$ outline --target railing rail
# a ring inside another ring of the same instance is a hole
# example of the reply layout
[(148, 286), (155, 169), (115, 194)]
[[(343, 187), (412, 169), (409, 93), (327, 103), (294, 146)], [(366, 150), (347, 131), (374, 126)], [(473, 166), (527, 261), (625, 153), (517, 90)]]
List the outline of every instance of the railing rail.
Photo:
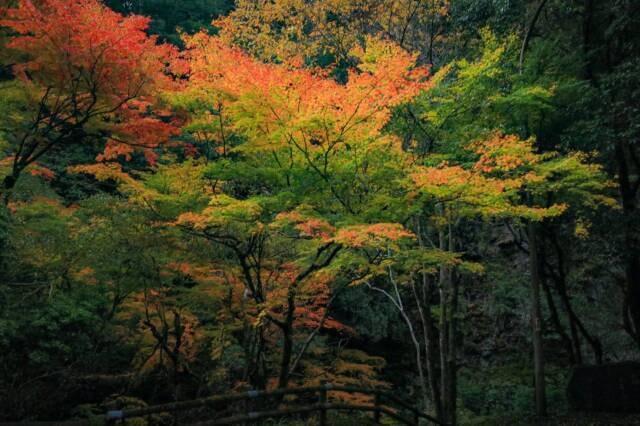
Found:
[[(421, 419), (436, 425), (445, 425), (435, 418), (419, 410), (415, 407), (386, 391), (376, 389), (347, 386), (336, 386), (329, 384), (319, 386), (286, 388), (271, 390), (255, 390), (244, 392), (219, 395), (195, 400), (177, 402), (141, 408), (109, 411), (106, 415), (106, 423), (113, 424), (120, 422), (124, 422), (128, 419), (169, 412), (174, 413), (194, 409), (241, 401), (259, 400), (271, 397), (282, 397), (288, 395), (317, 394), (318, 402), (314, 404), (256, 411), (249, 411), (246, 403), (244, 413), (198, 423), (198, 426), (242, 424), (272, 417), (280, 417), (298, 414), (319, 412), (319, 422), (321, 426), (327, 426), (327, 411), (334, 410), (350, 410), (372, 412), (375, 423), (379, 423), (383, 414), (392, 418), (406, 425), (419, 425)], [(330, 402), (327, 393), (334, 391), (344, 392), (352, 394), (364, 394), (374, 396), (374, 404), (354, 404)], [(408, 419), (389, 406), (382, 404), (386, 401), (392, 403), (411, 413), (412, 418)]]

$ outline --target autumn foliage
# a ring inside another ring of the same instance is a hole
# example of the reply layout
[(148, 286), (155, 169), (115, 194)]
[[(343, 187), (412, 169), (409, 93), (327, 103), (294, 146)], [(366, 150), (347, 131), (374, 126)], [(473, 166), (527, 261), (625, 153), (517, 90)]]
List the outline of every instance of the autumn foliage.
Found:
[(104, 152), (100, 159), (128, 158), (134, 150), (146, 150), (148, 159), (153, 162), (150, 151), (178, 131), (171, 119), (151, 113), (159, 93), (175, 85), (170, 72), (180, 72), (175, 48), (158, 43), (157, 38), (146, 35), (149, 19), (139, 16), (123, 17), (95, 0), (54, 0), (34, 1), (26, 0), (18, 3), (17, 7), (3, 10), (0, 25), (11, 29), (15, 34), (6, 46), (16, 54), (16, 63), (13, 70), (36, 105), (30, 123), (19, 135), (10, 179), (6, 181), (7, 189), (13, 185), (21, 171), (57, 145), (77, 143), (80, 136), (107, 137)]
[[(616, 206), (604, 168), (593, 163), (596, 154), (575, 151), (538, 130), (550, 118), (552, 105), (580, 85), (559, 89), (542, 78), (529, 81), (531, 70), (513, 64), (515, 34), (502, 44), (485, 29), (461, 43), (469, 18), (451, 0), (238, 0), (209, 26), (178, 28), (168, 38), (163, 23), (142, 16), (146, 2), (120, 2), (120, 14), (100, 0), (19, 0), (0, 10), (0, 77), (0, 347), (13, 357), (13, 363), (0, 372), (19, 393), (0, 392), (0, 403), (45, 400), (36, 394), (21, 397), (22, 381), (54, 383), (68, 372), (74, 395), (87, 388), (72, 383), (123, 373), (106, 395), (149, 395), (149, 405), (237, 391), (329, 383), (385, 389), (396, 386), (445, 424), (457, 425), (458, 379), (481, 359), (509, 333), (507, 346), (529, 341), (510, 324), (527, 318), (512, 306), (541, 299), (510, 288), (523, 277), (545, 290), (551, 319), (530, 317), (541, 341), (544, 324), (552, 321), (568, 350), (579, 352), (586, 343), (598, 347), (571, 309), (571, 279), (587, 272), (571, 268), (556, 234), (575, 244), (586, 244), (602, 209)], [(463, 59), (440, 67), (438, 50), (444, 43), (469, 57), (483, 44), (480, 60)], [(362, 404), (379, 403), (378, 397), (331, 391), (328, 399)], [(382, 377), (387, 362), (411, 372), (405, 377)], [(111, 400), (96, 408), (80, 404), (75, 413), (127, 405)], [(47, 309), (28, 311), (22, 318), (24, 300), (40, 303)], [(259, 409), (282, 406), (284, 398), (268, 400)], [(210, 2), (196, 1), (211, 19)], [(558, 302), (570, 313), (565, 320), (559, 317)], [(49, 345), (49, 333), (61, 338)], [(14, 367), (23, 377), (12, 377)]]

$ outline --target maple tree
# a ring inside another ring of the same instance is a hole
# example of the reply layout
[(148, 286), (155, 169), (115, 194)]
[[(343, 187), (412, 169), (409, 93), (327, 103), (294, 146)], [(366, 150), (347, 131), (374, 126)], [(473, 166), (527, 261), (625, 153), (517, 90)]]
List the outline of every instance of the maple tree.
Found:
[(158, 92), (171, 86), (174, 82), (168, 72), (180, 72), (175, 49), (171, 46), (158, 44), (156, 38), (145, 34), (149, 19), (135, 15), (125, 17), (114, 12), (95, 0), (62, 0), (30, 1), (20, 1), (17, 6), (3, 11), (0, 25), (14, 32), (6, 46), (17, 55), (13, 71), (18, 78), (5, 89), (25, 108), (6, 117), (3, 132), (11, 144), (4, 161), (10, 163), (8, 172), (3, 181), (4, 198), (14, 186), (22, 171), (59, 147), (94, 140), (107, 140), (101, 159), (128, 158), (134, 150), (144, 151), (149, 161), (154, 162), (153, 149), (176, 133), (176, 127), (161, 110), (153, 111)]
[[(168, 224), (205, 239), (229, 251), (236, 271), (250, 301), (248, 322), (254, 330), (257, 350), (249, 361), (248, 378), (254, 386), (266, 387), (270, 378), (265, 362), (271, 327), (281, 331), (283, 344), (278, 369), (277, 387), (285, 387), (305, 348), (294, 358), (294, 333), (298, 323), (347, 330), (328, 316), (329, 286), (320, 282), (318, 274), (329, 266), (342, 249), (372, 247), (410, 236), (399, 224), (381, 223), (336, 226), (336, 218), (322, 216), (332, 210), (359, 221), (358, 212), (364, 212), (363, 197), (377, 181), (378, 176), (367, 176), (373, 164), (402, 158), (398, 140), (381, 132), (394, 106), (416, 95), (423, 85), (424, 70), (413, 68), (413, 56), (399, 51), (391, 43), (370, 39), (366, 47), (356, 52), (363, 58), (359, 70), (354, 70), (345, 86), (313, 71), (262, 63), (208, 35), (199, 34), (186, 38), (191, 73), (187, 87), (175, 97), (174, 105), (190, 112), (194, 124), (187, 123), (184, 131), (207, 136), (199, 141), (205, 157), (178, 166), (160, 168), (142, 188), (113, 168), (86, 166), (75, 169), (103, 179), (116, 179), (137, 198), (155, 204), (158, 212)], [(264, 172), (262, 183), (270, 190), (242, 196), (236, 189), (244, 180), (259, 177), (246, 175), (257, 161)], [(346, 187), (346, 176), (353, 173), (354, 167), (362, 182), (361, 186)], [(219, 162), (208, 164), (207, 147), (214, 143)], [(322, 182), (322, 190), (311, 195), (305, 188), (311, 181)], [(282, 251), (283, 237), (299, 242)], [(388, 148), (395, 145), (396, 157), (387, 158)], [(271, 160), (269, 165), (264, 163), (265, 152)], [(188, 181), (175, 180), (179, 176), (188, 176)], [(306, 307), (309, 296), (312, 304)]]
[[(545, 414), (548, 391), (550, 413), (563, 409), (568, 368), (586, 363), (630, 358), (638, 339), (636, 311), (636, 206), (634, 96), (638, 92), (637, 59), (637, 37), (629, 29), (638, 15), (627, 0), (606, 7), (591, 1), (554, 2), (445, 0), (221, 0), (191, 1), (9, 0), (0, 9), (0, 295), (0, 400), (2, 420), (57, 420), (102, 416), (104, 412), (252, 390), (331, 384), (389, 389), (445, 424), (490, 422)], [(303, 394), (214, 408), (219, 417), (309, 402)], [(329, 390), (327, 399), (343, 404), (378, 404), (371, 396)], [(614, 200), (608, 174), (616, 178), (622, 199)], [(352, 413), (344, 421), (359, 424), (367, 420)]]

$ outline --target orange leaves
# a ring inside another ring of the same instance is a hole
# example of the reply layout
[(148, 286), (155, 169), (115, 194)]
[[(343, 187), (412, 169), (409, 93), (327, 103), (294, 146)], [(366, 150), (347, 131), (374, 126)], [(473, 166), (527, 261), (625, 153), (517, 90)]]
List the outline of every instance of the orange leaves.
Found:
[(417, 172), (413, 173), (411, 176), (414, 182), (421, 187), (451, 185), (460, 185), (468, 183), (472, 177), (472, 173), (459, 166), (447, 166), (445, 162), (438, 167), (422, 168)]
[(324, 220), (320, 219), (311, 219), (304, 222), (297, 224), (296, 227), (300, 232), (302, 236), (314, 238), (318, 238), (325, 241), (329, 240), (331, 235), (335, 232), (335, 228)]
[(31, 169), (29, 171), (31, 175), (40, 177), (47, 181), (52, 181), (55, 177), (55, 173), (51, 170), (46, 167), (43, 166), (36, 163), (32, 165)]
[(276, 218), (276, 224), (292, 224), (294, 228), (298, 231), (301, 237), (306, 238), (318, 239), (327, 242), (331, 240), (335, 232), (335, 227), (325, 220), (320, 218), (308, 217), (297, 211), (279, 213)]
[(204, 230), (208, 228), (210, 224), (209, 219), (207, 215), (192, 212), (188, 212), (180, 215), (175, 223), (178, 225), (187, 225), (195, 230), (199, 231)]
[(544, 158), (542, 156), (534, 153), (532, 140), (522, 140), (514, 135), (506, 135), (496, 132), (489, 139), (474, 143), (471, 147), (480, 157), (474, 166), (475, 169), (484, 173), (499, 172), (508, 172), (523, 166), (530, 166), (539, 162)]
[(300, 236), (319, 240), (325, 243), (332, 242), (356, 249), (368, 247), (373, 248), (384, 248), (403, 239), (414, 238), (414, 234), (404, 228), (401, 224), (393, 223), (360, 224), (336, 228), (324, 219), (308, 216), (299, 211), (283, 212), (277, 216), (275, 225), (291, 224), (299, 232)]
[(542, 161), (545, 157), (534, 152), (532, 139), (524, 141), (513, 135), (505, 135), (495, 132), (488, 139), (471, 143), (467, 148), (479, 156), (471, 168), (443, 163), (437, 167), (418, 167), (415, 172), (411, 174), (411, 178), (415, 185), (421, 190), (440, 197), (460, 197), (490, 195), (498, 196), (507, 191), (519, 188), (526, 182), (536, 179), (535, 173), (531, 172), (531, 167)]
[(401, 224), (387, 223), (379, 223), (371, 225), (355, 225), (339, 229), (333, 241), (343, 244), (348, 247), (356, 248), (371, 247), (385, 248), (391, 243), (396, 242), (408, 238), (413, 238), (414, 234), (407, 230)]
[(96, 159), (97, 161), (112, 160), (116, 159), (123, 156), (125, 160), (129, 161), (133, 152), (133, 147), (129, 146), (131, 145), (122, 144), (112, 140), (109, 140), (105, 146), (102, 154), (98, 155)]
[(229, 106), (228, 111), (233, 115), (235, 129), (248, 136), (252, 149), (259, 150), (290, 146), (302, 151), (314, 149), (333, 149), (347, 141), (361, 144), (368, 139), (379, 137), (379, 132), (388, 119), (392, 107), (415, 96), (425, 85), (426, 70), (414, 67), (414, 56), (389, 43), (369, 39), (367, 47), (357, 53), (367, 60), (363, 69), (351, 72), (347, 83), (342, 85), (309, 69), (293, 69), (289, 66), (264, 63), (251, 58), (238, 49), (225, 45), (221, 39), (201, 33), (185, 39), (189, 52), (189, 58), (192, 70), (188, 89), (192, 96), (200, 97), (211, 104), (220, 101)]

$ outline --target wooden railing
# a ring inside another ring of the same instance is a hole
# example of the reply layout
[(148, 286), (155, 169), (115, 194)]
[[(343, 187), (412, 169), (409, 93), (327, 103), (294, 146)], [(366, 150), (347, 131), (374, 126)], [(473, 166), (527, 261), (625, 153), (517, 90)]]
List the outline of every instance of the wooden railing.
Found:
[[(326, 384), (321, 386), (288, 388), (265, 391), (250, 391), (239, 393), (227, 394), (201, 399), (177, 402), (135, 409), (109, 411), (106, 416), (107, 424), (125, 423), (127, 419), (138, 418), (163, 413), (176, 413), (199, 408), (211, 407), (238, 402), (244, 402), (245, 409), (243, 413), (197, 423), (197, 426), (246, 424), (268, 418), (289, 416), (299, 414), (307, 414), (318, 413), (320, 426), (327, 426), (327, 412), (331, 410), (349, 410), (371, 412), (375, 423), (379, 423), (383, 414), (388, 416), (406, 425), (420, 425), (420, 421), (424, 420), (423, 424), (444, 424), (390, 393), (382, 390)], [(270, 408), (254, 411), (249, 411), (249, 401), (263, 401), (269, 398), (275, 398), (280, 401), (287, 395), (315, 395), (317, 402), (309, 405), (293, 406), (274, 409)], [(328, 397), (328, 392), (337, 391), (352, 394), (362, 394), (374, 396), (374, 404), (356, 404), (331, 402)], [(401, 411), (409, 413), (410, 417), (406, 417)]]

